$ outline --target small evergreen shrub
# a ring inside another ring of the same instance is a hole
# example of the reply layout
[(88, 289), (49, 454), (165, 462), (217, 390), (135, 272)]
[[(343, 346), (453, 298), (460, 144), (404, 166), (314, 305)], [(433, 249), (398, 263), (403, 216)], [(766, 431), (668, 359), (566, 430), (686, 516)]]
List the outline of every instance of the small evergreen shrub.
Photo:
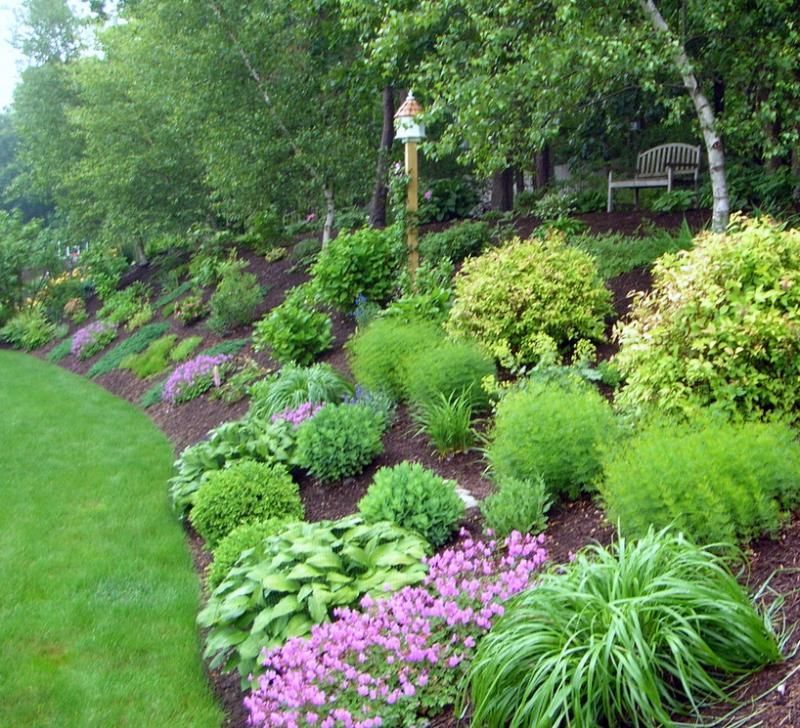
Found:
[(485, 410), (489, 405), (489, 397), (481, 385), (482, 379), (496, 374), (493, 360), (470, 342), (445, 341), (435, 348), (429, 348), (408, 356), (405, 363), (407, 376), (406, 387), (410, 403), (420, 406), (427, 405), (442, 395), (446, 397), (464, 392), (474, 411)]
[(166, 380), (162, 380), (155, 383), (147, 390), (143, 393), (139, 400), (139, 404), (142, 408), (147, 409), (156, 405), (162, 401), (163, 389)]
[(314, 285), (320, 300), (344, 312), (352, 312), (359, 294), (378, 304), (389, 299), (395, 286), (400, 263), (399, 249), (392, 228), (382, 230), (365, 228), (352, 233), (341, 233), (321, 251), (311, 271)]
[(96, 377), (118, 368), (127, 357), (144, 351), (152, 342), (165, 334), (168, 329), (168, 324), (161, 322), (147, 325), (110, 350), (93, 364), (88, 373), (89, 377)]
[(505, 246), (466, 261), (455, 280), (455, 300), (446, 325), (447, 331), (457, 337), (472, 337), (488, 352), (507, 367), (537, 362), (539, 353), (535, 345), (542, 334), (550, 336), (561, 349), (581, 338), (602, 339), (604, 330), (604, 317), (612, 312), (611, 295), (600, 278), (593, 258), (582, 251), (568, 247), (557, 235), (545, 240), (513, 240)]
[(535, 585), (505, 604), (505, 612), (480, 644), (468, 672), (468, 689), (474, 708), (471, 725), (493, 728), (509, 726), (673, 726), (677, 715), (701, 719), (701, 709), (710, 701), (733, 701), (732, 690), (740, 678), (783, 658), (768, 615), (759, 613), (722, 558), (675, 535), (652, 530), (636, 543), (620, 538), (612, 548), (588, 547), (571, 563), (541, 575)]
[(254, 274), (233, 269), (224, 275), (209, 303), (211, 314), (207, 324), (211, 330), (219, 334), (224, 334), (238, 327), (250, 323), (255, 317), (257, 308), (263, 299), (264, 293)]
[(492, 470), (499, 480), (514, 478), (532, 481), (542, 477), (553, 495), (565, 495), (571, 499), (590, 486), (601, 471), (601, 450), (613, 437), (616, 429), (613, 413), (604, 398), (593, 387), (566, 380), (562, 382), (530, 382), (508, 393), (498, 404), (494, 427), (490, 433), (486, 454)]
[(43, 310), (40, 306), (34, 306), (16, 313), (0, 330), (0, 339), (10, 343), (13, 347), (29, 351), (41, 347), (53, 340), (56, 332), (55, 325), (48, 321)]
[(419, 433), (425, 433), (440, 456), (469, 450), (475, 443), (475, 434), (472, 428), (473, 408), (469, 394), (464, 392), (454, 393), (447, 396), (440, 393), (415, 408), (413, 412), (413, 418), (420, 427)]
[(283, 364), (292, 363), (306, 366), (312, 363), (317, 356), (331, 347), (333, 343), (332, 324), (330, 317), (314, 308), (312, 302), (308, 299), (302, 286), (290, 292), (283, 303), (276, 307), (256, 324), (253, 334), (254, 350), (259, 351), (269, 348), (275, 360)]
[(552, 499), (548, 488), (543, 478), (539, 477), (532, 480), (526, 480), (515, 478), (505, 478), (498, 483), (498, 489), (481, 503), (481, 511), (488, 525), (500, 537), (508, 536), (512, 532), (539, 534), (547, 528), (547, 514), (552, 504)]
[(434, 472), (417, 463), (403, 462), (393, 467), (383, 467), (377, 471), (366, 494), (359, 502), (359, 510), (367, 522), (389, 521), (397, 525), (417, 532), (435, 548), (444, 544), (455, 530), (464, 513), (464, 503), (455, 491), (456, 485), (454, 481), (446, 480)]
[(177, 335), (169, 334), (150, 343), (148, 347), (141, 353), (129, 355), (122, 360), (120, 367), (131, 371), (139, 378), (143, 379), (164, 371), (170, 364), (170, 354), (177, 340)]
[(359, 474), (383, 449), (381, 438), (383, 421), (373, 409), (362, 404), (352, 405), (327, 404), (312, 418), (302, 423), (297, 430), (296, 463), (320, 481), (331, 482)]
[(426, 350), (434, 350), (442, 343), (444, 336), (440, 328), (432, 324), (419, 321), (406, 323), (392, 319), (377, 318), (348, 342), (349, 360), (350, 366), (357, 381), (368, 389), (376, 391), (385, 391), (398, 400), (406, 397), (406, 384), (409, 378), (405, 366), (408, 357)]
[(49, 362), (56, 363), (66, 358), (70, 354), (71, 346), (71, 337), (67, 337), (58, 343), (47, 353), (46, 358)]
[(172, 350), (169, 357), (172, 362), (178, 363), (187, 359), (199, 346), (203, 340), (201, 336), (190, 336), (179, 341)]
[(605, 479), (600, 488), (610, 519), (619, 522), (621, 530), (632, 537), (644, 534), (652, 523), (657, 528), (672, 524), (697, 542), (708, 543), (719, 541), (746, 542), (763, 534), (775, 534), (787, 512), (800, 506), (800, 445), (789, 427), (778, 423), (732, 423), (703, 418), (688, 424), (660, 423), (651, 425), (631, 439), (626, 446), (608, 454), (604, 462)]
[(197, 291), (186, 296), (175, 304), (173, 310), (173, 315), (186, 326), (190, 325), (206, 317), (210, 310), (204, 301), (202, 291)]
[(230, 570), (245, 551), (259, 547), (266, 538), (279, 532), (290, 520), (282, 518), (267, 518), (267, 519), (242, 524), (236, 527), (219, 541), (213, 552), (213, 560), (208, 569), (207, 576), (209, 585), (213, 590), (224, 580)]
[(480, 254), (491, 242), (490, 227), (484, 222), (462, 222), (453, 225), (442, 232), (424, 234), (419, 244), (419, 251), (423, 259), (430, 261), (436, 261), (446, 258), (455, 263), (459, 263), (467, 257)]
[(766, 220), (747, 221), (737, 217), (726, 234), (704, 233), (697, 237), (693, 249), (664, 256), (655, 264), (653, 290), (636, 298), (628, 321), (617, 330), (621, 348), (614, 361), (627, 380), (617, 399), (620, 406), (633, 412), (652, 409), (664, 413), (688, 413), (707, 404), (748, 419), (779, 411), (796, 421), (800, 415), (800, 302), (800, 230), (785, 230)]
[(302, 519), (304, 513), (297, 484), (293, 481), (287, 469), (281, 465), (271, 465), (251, 460), (240, 460), (227, 468), (208, 473), (196, 494), (190, 517), (193, 526), (212, 549), (238, 525), (271, 518)]

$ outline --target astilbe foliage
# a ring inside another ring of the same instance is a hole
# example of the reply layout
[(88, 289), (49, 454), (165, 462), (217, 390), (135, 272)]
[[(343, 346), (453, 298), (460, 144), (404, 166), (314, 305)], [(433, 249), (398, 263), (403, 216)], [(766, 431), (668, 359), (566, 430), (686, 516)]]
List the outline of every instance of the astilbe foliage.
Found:
[(405, 588), (385, 599), (362, 598), (362, 610), (338, 609), (336, 621), (314, 627), (308, 639), (290, 639), (283, 647), (264, 653), (263, 663), (266, 671), (245, 701), (251, 726), (304, 726), (370, 728), (378, 726), (418, 726), (420, 712), (430, 716), (459, 699), (464, 675), (480, 639), (504, 611), (503, 602), (529, 586), (533, 577), (548, 557), (541, 537), (529, 537), (514, 533), (504, 542), (474, 540), (463, 530), (461, 542), (428, 560), (429, 571), (422, 585)]

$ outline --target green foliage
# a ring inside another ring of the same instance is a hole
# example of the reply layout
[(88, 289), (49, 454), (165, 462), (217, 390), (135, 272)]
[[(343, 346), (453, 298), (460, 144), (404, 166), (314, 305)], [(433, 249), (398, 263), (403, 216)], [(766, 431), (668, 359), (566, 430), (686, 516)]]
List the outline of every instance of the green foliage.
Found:
[(67, 357), (71, 352), (71, 337), (68, 336), (58, 343), (47, 353), (46, 358), (49, 362), (56, 363)]
[(239, 339), (231, 339), (223, 341), (202, 350), (201, 353), (208, 356), (212, 356), (222, 354), (233, 356), (248, 344), (250, 340), (245, 338)]
[(190, 325), (200, 320), (208, 315), (209, 307), (204, 301), (203, 295), (202, 291), (197, 291), (186, 296), (175, 304), (173, 311), (173, 315), (185, 325)]
[(416, 531), (435, 548), (442, 546), (451, 536), (464, 513), (464, 503), (456, 492), (456, 482), (446, 480), (433, 471), (427, 469), (418, 463), (402, 462), (392, 467), (383, 467), (377, 471), (366, 494), (359, 502), (359, 511), (367, 522), (389, 521), (403, 528)]
[[(444, 322), (452, 305), (453, 291), (452, 279), (454, 272), (454, 266), (448, 258), (441, 258), (434, 264), (424, 261), (417, 270), (414, 280), (411, 280), (406, 270), (401, 277), (402, 296), (392, 302), (380, 315), (387, 318), (392, 318), (407, 323), (423, 321), (440, 324)], [(356, 307), (356, 318), (360, 307)]]
[(308, 267), (315, 261), (322, 249), (321, 239), (316, 237), (304, 239), (295, 244), (292, 250), (291, 257), (296, 264), (304, 267)]
[(616, 234), (603, 235), (599, 236), (581, 235), (568, 238), (570, 244), (593, 255), (597, 263), (599, 274), (606, 280), (640, 267), (648, 267), (658, 258), (666, 253), (672, 253), (692, 247), (692, 234), (685, 220), (676, 235), (664, 230), (653, 229), (643, 238), (629, 238)]
[(444, 336), (440, 328), (427, 322), (415, 321), (406, 323), (390, 318), (378, 318), (357, 334), (347, 343), (350, 367), (357, 381), (368, 389), (376, 391), (386, 391), (396, 399), (405, 398), (408, 378), (405, 366), (406, 358), (426, 350), (433, 350), (443, 341)]
[(466, 221), (455, 224), (441, 232), (429, 233), (423, 236), (419, 244), (419, 251), (423, 259), (430, 261), (435, 261), (445, 258), (457, 263), (470, 256), (480, 254), (491, 242), (489, 226), (484, 222), (472, 222)]
[(208, 321), (208, 325), (211, 330), (219, 334), (223, 334), (251, 322), (255, 317), (257, 308), (263, 299), (264, 293), (255, 274), (234, 270), (224, 275), (210, 301), (211, 316)]
[(654, 212), (663, 212), (661, 213), (684, 211), (691, 209), (695, 202), (696, 195), (693, 189), (672, 189), (674, 190), (662, 192), (652, 203), (651, 207)]
[(55, 325), (48, 321), (41, 306), (31, 306), (20, 311), (11, 318), (0, 330), (0, 339), (9, 343), (14, 347), (28, 351), (41, 347), (50, 342), (55, 336)]
[(709, 701), (728, 701), (735, 679), (781, 659), (778, 642), (766, 615), (759, 614), (723, 559), (670, 533), (649, 531), (640, 541), (631, 543), (622, 538), (609, 550), (593, 546), (578, 554), (574, 562), (538, 578), (535, 586), (508, 602), (505, 612), (479, 646), (467, 678), (474, 707), (473, 724), (493, 728), (511, 725), (549, 726), (674, 725), (674, 716), (690, 714), (699, 720), (701, 707)]
[(155, 383), (147, 390), (143, 393), (139, 400), (139, 405), (143, 408), (148, 409), (158, 404), (162, 401), (163, 389), (166, 380), (162, 380)]
[(49, 319), (54, 322), (67, 318), (78, 324), (87, 319), (84, 297), (87, 293), (87, 287), (77, 267), (72, 272), (49, 278), (39, 291), (36, 297), (37, 301), (41, 302)]
[(342, 233), (322, 250), (311, 271), (315, 289), (320, 300), (344, 312), (353, 311), (357, 299), (360, 295), (379, 303), (388, 300), (395, 286), (399, 267), (398, 245), (392, 228), (382, 230), (365, 228), (352, 233)]
[(118, 248), (109, 245), (95, 244), (81, 254), (81, 266), (85, 267), (86, 271), (95, 291), (101, 300), (106, 301), (115, 292), (123, 274), (128, 269), (129, 264)]
[(145, 326), (112, 349), (94, 363), (87, 374), (91, 377), (96, 377), (118, 368), (126, 358), (144, 351), (151, 343), (164, 335), (168, 329), (168, 324), (161, 322)]
[(173, 508), (179, 517), (183, 518), (191, 506), (206, 474), (220, 469), (234, 461), (245, 459), (274, 464), (288, 465), (293, 455), (295, 444), (295, 429), (290, 423), (283, 421), (274, 422), (246, 418), (241, 420), (223, 423), (210, 432), (207, 439), (186, 448), (174, 465), (177, 472), (169, 482), (169, 493)]
[(605, 479), (600, 487), (611, 521), (619, 522), (622, 532), (633, 537), (643, 535), (652, 523), (658, 528), (671, 524), (696, 542), (711, 543), (719, 541), (746, 542), (763, 534), (776, 534), (784, 516), (800, 504), (800, 448), (790, 427), (776, 423), (730, 423), (703, 417), (699, 421), (683, 425), (668, 423), (652, 424), (632, 438), (623, 448), (607, 454), (604, 464)]
[(463, 392), (453, 392), (448, 395), (440, 392), (418, 405), (413, 412), (413, 417), (420, 427), (420, 431), (428, 437), (440, 456), (456, 452), (465, 452), (474, 445), (476, 437), (471, 425), (473, 413), (472, 399), (470, 393)]
[(228, 467), (208, 473), (196, 494), (190, 517), (193, 526), (212, 549), (238, 525), (270, 518), (302, 519), (304, 512), (297, 485), (285, 467), (244, 459), (234, 463)]
[(498, 489), (481, 503), (481, 511), (488, 526), (500, 537), (505, 537), (513, 531), (537, 534), (543, 532), (547, 525), (547, 514), (552, 504), (552, 497), (542, 476), (530, 480), (508, 477), (498, 482)]
[(492, 470), (499, 480), (514, 478), (532, 481), (542, 476), (552, 495), (565, 495), (571, 499), (589, 487), (601, 471), (601, 448), (614, 438), (616, 428), (613, 413), (604, 398), (591, 386), (569, 380), (558, 382), (529, 382), (509, 392), (498, 404), (495, 422), (489, 437), (486, 455)]
[(189, 358), (190, 356), (197, 348), (201, 344), (204, 339), (200, 336), (190, 336), (179, 341), (175, 346), (170, 353), (170, 360), (175, 363), (181, 362)]
[(108, 320), (115, 324), (120, 325), (128, 324), (145, 309), (149, 307), (150, 287), (140, 282), (135, 282), (124, 289), (113, 293), (106, 298), (103, 308), (98, 312), (98, 317)]
[(291, 364), (285, 365), (278, 373), (252, 385), (250, 389), (251, 403), (248, 414), (249, 418), (266, 420), (275, 414), (287, 409), (293, 409), (306, 402), (318, 403), (339, 402), (345, 397), (351, 395), (353, 391), (352, 387), (339, 371), (327, 363), (319, 363), (308, 367), (304, 367)]
[(372, 408), (362, 404), (327, 404), (312, 418), (303, 422), (297, 429), (297, 448), (295, 458), (297, 464), (321, 481), (332, 482), (357, 475), (384, 449), (381, 439), (384, 421)]
[(463, 178), (450, 178), (431, 181), (426, 187), (419, 205), (419, 221), (423, 223), (434, 222), (439, 222), (456, 218), (466, 218), (478, 202), (478, 195), (471, 181)]
[(0, 210), (0, 326), (22, 303), (27, 289), (26, 280), (32, 270), (44, 269), (49, 255), (40, 231), (41, 225), (37, 222), (23, 222), (23, 216), (18, 213), (10, 214), (4, 210)]
[(182, 296), (187, 293), (193, 288), (194, 284), (192, 280), (188, 280), (178, 285), (170, 290), (164, 290), (159, 298), (152, 304), (155, 309), (160, 309), (175, 301)]
[[(85, 360), (90, 358), (102, 351), (112, 342), (117, 338), (118, 332), (117, 328), (109, 324), (95, 333), (91, 337), (91, 341), (81, 348), (77, 355), (79, 360)], [(94, 364), (89, 371), (89, 376), (93, 376)], [(105, 357), (101, 357), (96, 364), (105, 359)], [(101, 320), (97, 319), (98, 323), (107, 324)], [(75, 338), (76, 332), (73, 336), (73, 343)]]
[(413, 405), (424, 406), (438, 399), (442, 395), (447, 398), (454, 394), (464, 393), (474, 412), (488, 408), (489, 397), (482, 387), (482, 380), (486, 377), (495, 375), (494, 361), (470, 342), (445, 341), (434, 349), (427, 349), (408, 356), (405, 363), (408, 378), (406, 386), (409, 400)]
[(226, 403), (231, 404), (240, 401), (249, 394), (250, 388), (255, 382), (261, 380), (268, 372), (251, 358), (246, 357), (240, 368), (219, 387), (211, 391), (211, 398), (219, 399)]
[(319, 354), (330, 348), (333, 342), (332, 325), (330, 317), (314, 308), (301, 286), (290, 292), (283, 303), (276, 307), (256, 324), (253, 334), (254, 348), (257, 352), (269, 347), (274, 358), (282, 364), (292, 363), (304, 366), (310, 365)]
[(592, 257), (581, 251), (566, 246), (560, 238), (555, 237), (547, 240), (514, 240), (504, 247), (467, 260), (456, 278), (456, 296), (446, 327), (453, 335), (473, 337), (484, 348), (506, 366), (533, 363), (538, 358), (536, 345), (539, 335), (546, 334), (562, 347), (580, 338), (600, 339), (603, 335), (604, 317), (612, 312), (610, 292), (603, 285)]
[(544, 221), (556, 220), (568, 217), (575, 212), (577, 205), (577, 197), (575, 191), (565, 188), (550, 191), (543, 195), (536, 201), (532, 204), (532, 211), (535, 216)]
[(129, 370), (142, 379), (155, 375), (165, 370), (170, 364), (170, 354), (177, 340), (177, 335), (169, 334), (151, 342), (143, 352), (127, 356), (120, 364), (120, 368)]
[(427, 571), (422, 561), (428, 545), (418, 536), (389, 523), (365, 524), (359, 516), (350, 516), (341, 520), (290, 524), (242, 558), (213, 593), (198, 619), (200, 625), (208, 630), (205, 657), (213, 657), (210, 665), (228, 670), (236, 668), (244, 678), (259, 671), (258, 657), (262, 649), (282, 645), (288, 638), (308, 634), (314, 624), (330, 621), (334, 608), (355, 606), (365, 594), (383, 597), (387, 593), (421, 581)]
[(213, 561), (210, 565), (207, 572), (208, 584), (213, 590), (222, 582), (245, 551), (259, 547), (266, 538), (276, 534), (290, 521), (286, 519), (276, 518), (267, 519), (241, 524), (235, 528), (217, 544), (213, 552)]
[(767, 220), (747, 221), (739, 217), (727, 234), (700, 234), (691, 250), (662, 257), (655, 266), (652, 293), (636, 297), (628, 322), (619, 328), (620, 350), (614, 361), (627, 380), (617, 399), (622, 408), (634, 411), (654, 409), (664, 413), (687, 413), (700, 406), (710, 405), (744, 417), (757, 417), (776, 411), (796, 419), (800, 410), (800, 341), (796, 334), (800, 324), (800, 230), (784, 230)]

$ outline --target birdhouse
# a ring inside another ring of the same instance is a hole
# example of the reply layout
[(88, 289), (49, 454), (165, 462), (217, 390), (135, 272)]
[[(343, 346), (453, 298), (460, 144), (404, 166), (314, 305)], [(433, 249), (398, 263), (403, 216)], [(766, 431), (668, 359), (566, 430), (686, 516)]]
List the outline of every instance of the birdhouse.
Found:
[(418, 121), (418, 116), (422, 113), (422, 109), (410, 91), (407, 97), (395, 114), (394, 118), (396, 133), (396, 139), (404, 143), (418, 142), (424, 140), (426, 135), (424, 125)]

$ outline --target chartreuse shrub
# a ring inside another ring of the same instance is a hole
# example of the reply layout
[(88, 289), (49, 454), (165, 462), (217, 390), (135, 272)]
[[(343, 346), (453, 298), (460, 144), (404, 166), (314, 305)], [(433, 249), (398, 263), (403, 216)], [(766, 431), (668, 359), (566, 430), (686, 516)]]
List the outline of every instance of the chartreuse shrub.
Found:
[(369, 300), (380, 303), (389, 299), (395, 287), (401, 259), (395, 235), (391, 228), (382, 229), (365, 228), (351, 233), (342, 233), (322, 249), (311, 271), (314, 287), (321, 301), (343, 312), (351, 312), (355, 307), (357, 297), (362, 296)]
[(88, 373), (89, 377), (96, 377), (118, 368), (124, 359), (144, 351), (151, 343), (165, 334), (169, 328), (167, 324), (162, 322), (150, 324), (144, 326), (105, 354), (93, 364)]
[(789, 426), (776, 423), (733, 423), (707, 418), (687, 424), (662, 423), (650, 425), (631, 439), (626, 446), (609, 453), (604, 462), (605, 479), (600, 488), (610, 519), (619, 522), (622, 531), (631, 536), (643, 535), (651, 524), (660, 527), (672, 524), (698, 542), (707, 543), (719, 541), (745, 542), (765, 533), (774, 534), (786, 514), (800, 505), (800, 446)]
[(171, 351), (169, 357), (172, 362), (177, 363), (184, 361), (196, 350), (203, 340), (201, 336), (190, 336), (179, 341)]
[(426, 350), (434, 350), (444, 341), (444, 334), (438, 326), (421, 321), (404, 322), (390, 318), (379, 318), (372, 321), (366, 328), (359, 332), (348, 342), (349, 360), (350, 366), (357, 381), (369, 389), (376, 391), (385, 391), (397, 399), (402, 399), (406, 396), (409, 377), (405, 365), (407, 358)]
[(196, 494), (194, 506), (190, 514), (191, 523), (212, 549), (238, 525), (268, 518), (303, 518), (304, 510), (300, 500), (298, 487), (285, 467), (251, 460), (241, 460), (226, 468), (209, 473)]
[(405, 361), (406, 385), (409, 401), (414, 405), (423, 406), (435, 400), (441, 395), (447, 397), (464, 393), (475, 412), (488, 408), (490, 398), (481, 383), (484, 378), (495, 375), (494, 361), (471, 342), (444, 341), (434, 348), (427, 348), (408, 355)]
[(525, 479), (508, 477), (500, 480), (497, 490), (491, 495), (483, 500), (480, 507), (487, 524), (499, 536), (506, 536), (514, 531), (537, 534), (543, 532), (547, 525), (547, 513), (552, 503), (552, 497), (543, 478)]
[(14, 347), (28, 351), (41, 347), (50, 342), (56, 335), (56, 326), (48, 320), (42, 306), (32, 306), (16, 313), (0, 330), (0, 339), (9, 343)]
[(207, 576), (209, 585), (212, 589), (218, 586), (245, 551), (256, 548), (261, 545), (264, 539), (275, 534), (291, 521), (284, 518), (268, 518), (266, 519), (242, 524), (233, 529), (228, 535), (221, 539), (213, 551), (213, 561), (208, 569)]
[(467, 221), (455, 224), (441, 232), (429, 233), (423, 236), (419, 244), (419, 251), (423, 259), (434, 262), (444, 258), (449, 258), (452, 262), (457, 263), (470, 256), (479, 254), (491, 243), (490, 227), (484, 222), (471, 222)]
[(277, 373), (250, 386), (251, 405), (247, 415), (252, 419), (267, 419), (276, 414), (291, 408), (295, 408), (307, 402), (314, 403), (340, 402), (345, 397), (354, 393), (351, 384), (333, 367), (326, 363), (320, 363), (307, 367), (287, 364)]
[(383, 450), (382, 437), (384, 421), (380, 414), (366, 404), (326, 404), (314, 417), (303, 422), (298, 428), (295, 462), (314, 477), (322, 481), (331, 482), (359, 474)]
[(601, 470), (601, 450), (615, 435), (615, 419), (609, 405), (596, 389), (577, 381), (564, 380), (553, 382), (531, 381), (508, 393), (498, 404), (494, 426), (490, 432), (486, 455), (492, 471), (498, 479), (513, 478), (532, 480), (542, 477), (553, 495), (564, 495), (572, 499), (590, 486)]
[(253, 336), (254, 348), (257, 352), (268, 348), (276, 360), (282, 364), (293, 363), (305, 366), (311, 364), (318, 355), (330, 348), (333, 342), (332, 325), (330, 317), (314, 308), (306, 287), (300, 286), (290, 292), (283, 303), (273, 309), (255, 325)]
[(588, 254), (566, 245), (560, 237), (553, 236), (545, 240), (513, 240), (503, 247), (466, 261), (455, 280), (455, 299), (446, 324), (447, 331), (457, 337), (472, 337), (488, 352), (507, 367), (537, 362), (539, 354), (536, 343), (542, 334), (550, 336), (561, 349), (582, 338), (601, 339), (604, 331), (604, 317), (612, 312), (610, 292), (604, 287), (593, 258)]
[(435, 548), (445, 543), (455, 530), (464, 513), (464, 503), (456, 492), (456, 483), (441, 476), (417, 463), (402, 462), (392, 467), (383, 467), (377, 471), (366, 494), (359, 502), (359, 511), (367, 522), (388, 521), (417, 532)]
[(313, 625), (329, 621), (335, 608), (355, 606), (365, 594), (381, 595), (421, 581), (428, 568), (421, 562), (429, 546), (419, 536), (387, 522), (366, 525), (359, 516), (351, 516), (340, 520), (290, 524), (242, 557), (212, 594), (207, 605), (198, 616), (199, 625), (208, 629), (205, 656), (213, 658), (210, 665), (228, 670), (237, 668), (244, 679), (261, 671), (258, 658), (264, 648), (280, 646), (289, 638), (308, 634)]
[(178, 337), (173, 334), (168, 334), (151, 342), (143, 352), (126, 356), (120, 364), (120, 368), (128, 369), (141, 379), (163, 372), (170, 364), (170, 353), (174, 347)]
[(726, 234), (704, 233), (697, 237), (693, 249), (662, 257), (655, 265), (653, 291), (636, 299), (628, 322), (619, 329), (620, 350), (614, 361), (628, 381), (617, 398), (620, 405), (629, 410), (655, 409), (663, 413), (683, 413), (707, 404), (749, 418), (779, 410), (796, 420), (800, 411), (800, 288), (800, 230), (784, 230), (767, 220), (748, 221), (739, 217)]
[(755, 609), (749, 597), (721, 558), (675, 534), (650, 530), (641, 540), (632, 542), (622, 538), (611, 548), (589, 547), (568, 565), (539, 577), (536, 585), (508, 602), (504, 614), (480, 644), (469, 670), (469, 690), (474, 708), (472, 724), (493, 728), (508, 726), (637, 726), (674, 725), (673, 716), (691, 714), (699, 719), (702, 706), (710, 701), (731, 700), (730, 690), (736, 679), (782, 658), (777, 641), (768, 619)]
[(224, 423), (210, 431), (207, 439), (185, 448), (174, 465), (176, 473), (169, 482), (169, 493), (173, 508), (178, 516), (183, 518), (193, 503), (206, 474), (221, 469), (236, 460), (246, 459), (275, 464), (288, 465), (294, 452), (295, 440), (294, 428), (287, 422), (246, 418), (241, 420)]

